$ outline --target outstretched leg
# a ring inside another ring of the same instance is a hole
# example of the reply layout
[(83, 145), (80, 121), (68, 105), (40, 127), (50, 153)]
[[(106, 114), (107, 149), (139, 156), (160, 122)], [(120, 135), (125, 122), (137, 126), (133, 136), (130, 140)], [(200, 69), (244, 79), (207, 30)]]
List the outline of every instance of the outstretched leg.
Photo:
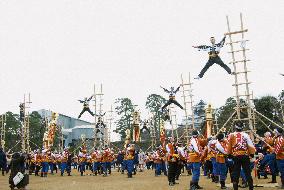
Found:
[(163, 110), (173, 102), (171, 100), (167, 100), (169, 101), (162, 107), (162, 111)]
[(79, 119), (86, 110), (84, 107), (83, 109), (79, 115), (78, 117)]
[(182, 109), (184, 108), (175, 100), (172, 100), (173, 103)]
[(201, 79), (203, 77), (205, 73), (209, 68), (210, 67), (215, 63), (209, 59), (205, 66), (204, 67), (201, 71), (199, 75), (198, 75)]
[(86, 108), (86, 112), (87, 110), (93, 117), (94, 115), (94, 113), (88, 108)]
[(231, 74), (232, 73), (230, 68), (225, 64), (224, 63), (221, 59), (220, 57), (217, 57), (215, 61), (217, 65), (218, 64), (219, 65), (226, 70), (228, 74)]

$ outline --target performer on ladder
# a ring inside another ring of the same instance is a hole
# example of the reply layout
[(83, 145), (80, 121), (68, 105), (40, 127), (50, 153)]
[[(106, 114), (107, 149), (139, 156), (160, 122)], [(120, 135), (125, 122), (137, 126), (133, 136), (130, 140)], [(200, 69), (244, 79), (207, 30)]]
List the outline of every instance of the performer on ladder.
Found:
[(219, 43), (215, 44), (215, 38), (213, 37), (210, 38), (211, 45), (210, 46), (204, 45), (197, 46), (193, 46), (191, 47), (196, 48), (200, 51), (201, 50), (208, 52), (209, 56), (209, 60), (201, 71), (200, 74), (194, 79), (199, 79), (203, 77), (206, 71), (215, 63), (222, 67), (223, 68), (229, 73), (227, 74), (235, 74), (233, 73), (232, 73), (230, 68), (225, 64), (224, 63), (219, 56), (220, 51), (223, 46), (224, 45), (226, 36), (224, 36), (224, 37)]
[(253, 190), (254, 186), (253, 185), (253, 180), (251, 175), (250, 162), (250, 157), (253, 158), (255, 153), (255, 150), (254, 145), (248, 134), (244, 132), (242, 132), (243, 128), (243, 124), (240, 120), (235, 123), (235, 132), (229, 134), (228, 141), (228, 152), (229, 158), (233, 158), (234, 163), (233, 167), (232, 176), (233, 188), (234, 190), (238, 190), (238, 186), (241, 169), (243, 169), (249, 188), (249, 190)]
[(166, 109), (165, 108), (173, 103), (182, 109), (184, 108), (175, 100), (175, 96), (178, 91), (179, 91), (180, 87), (180, 85), (175, 91), (174, 87), (171, 87), (170, 90), (168, 90), (165, 88), (161, 86), (161, 87), (165, 92), (169, 94), (169, 99), (167, 103), (162, 107), (162, 110)]
[(79, 115), (78, 118), (79, 119), (85, 111), (88, 111), (93, 117), (94, 115), (94, 113), (90, 110), (89, 106), (89, 102), (92, 100), (93, 96), (89, 97), (91, 98), (84, 97), (86, 98), (83, 100), (78, 100), (79, 102), (83, 104), (83, 109)]

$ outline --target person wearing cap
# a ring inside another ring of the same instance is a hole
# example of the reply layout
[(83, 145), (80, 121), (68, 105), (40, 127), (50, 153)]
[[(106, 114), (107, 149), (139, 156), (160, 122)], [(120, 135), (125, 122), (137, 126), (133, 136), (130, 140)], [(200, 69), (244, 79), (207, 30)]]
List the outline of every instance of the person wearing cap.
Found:
[(274, 141), (274, 151), (276, 156), (276, 160), (278, 171), (280, 172), (281, 184), (282, 182), (280, 189), (284, 189), (284, 142), (283, 133), (283, 129), (279, 128), (275, 128), (277, 129), (274, 129), (275, 140)]
[(107, 176), (107, 172), (109, 168), (110, 166), (111, 168), (110, 160), (111, 152), (107, 145), (106, 144), (103, 150), (102, 157), (102, 161), (103, 173), (104, 173), (103, 175), (104, 177)]
[(154, 157), (155, 171), (155, 175), (156, 177), (161, 175), (162, 165), (162, 157), (161, 152), (159, 148), (160, 147), (156, 147), (156, 151), (154, 153)]
[(264, 180), (265, 179), (269, 178), (267, 177), (266, 166), (266, 165), (264, 161), (264, 155), (262, 153), (258, 153), (258, 159), (255, 160), (255, 163), (257, 171), (256, 172), (258, 178), (259, 180), (261, 176), (264, 176)]
[(125, 162), (128, 175), (128, 178), (132, 178), (132, 173), (134, 170), (134, 159), (135, 149), (134, 144), (129, 144), (126, 146), (125, 153)]
[(217, 154), (216, 145), (218, 141), (214, 138), (211, 138), (208, 143), (207, 147), (208, 151), (207, 155), (210, 157), (210, 160), (212, 164), (212, 175), (211, 173), (212, 182), (218, 183), (219, 182), (219, 178), (217, 174), (217, 169), (216, 154)]
[(86, 150), (82, 149), (80, 149), (78, 156), (79, 171), (81, 174), (81, 176), (83, 176), (86, 170), (86, 163), (87, 159)]
[(41, 177), (47, 177), (48, 169), (49, 171), (48, 156), (48, 151), (49, 150), (46, 149), (42, 150), (41, 163), (42, 170), (41, 171)]
[(185, 148), (183, 147), (181, 142), (178, 142), (177, 145), (177, 147), (176, 147), (179, 159), (178, 161), (177, 168), (176, 176), (176, 180), (179, 180), (179, 176), (181, 175), (181, 171), (184, 167), (184, 165), (186, 162)]
[(65, 169), (68, 174), (69, 176), (70, 174), (70, 173), (67, 167), (67, 163), (69, 155), (68, 149), (66, 148), (65, 147), (64, 151), (61, 156), (61, 166), (60, 164), (61, 168), (61, 176), (63, 176)]
[(169, 142), (166, 146), (167, 155), (168, 167), (168, 178), (169, 186), (173, 186), (178, 183), (175, 182), (176, 172), (177, 174), (177, 169), (178, 155), (174, 141), (174, 138), (172, 137), (169, 138)]
[(217, 174), (219, 175), (220, 179), (221, 189), (226, 189), (225, 183), (227, 175), (226, 157), (227, 153), (227, 143), (225, 139), (225, 135), (223, 133), (219, 133), (217, 136), (216, 150), (217, 150), (216, 157)]
[(191, 190), (198, 189), (203, 189), (203, 188), (199, 186), (200, 171), (201, 163), (201, 156), (202, 154), (201, 139), (197, 137), (199, 137), (199, 133), (197, 130), (193, 130), (192, 132), (192, 136), (189, 142), (189, 147), (188, 145), (189, 153), (189, 160), (191, 164), (192, 162), (192, 179), (190, 183), (190, 188)]
[(40, 150), (37, 150), (34, 156), (35, 158), (35, 176), (39, 176), (39, 172), (41, 167), (41, 157)]
[(100, 152), (96, 149), (98, 148), (94, 148), (94, 152), (91, 154), (93, 165), (93, 175), (97, 176), (96, 175), (98, 174), (100, 165), (101, 163), (100, 164), (101, 160), (101, 157)]
[(229, 134), (228, 141), (228, 147), (227, 151), (230, 158), (232, 157), (234, 162), (234, 164), (232, 174), (233, 189), (238, 190), (238, 186), (240, 174), (241, 169), (243, 169), (249, 188), (249, 190), (251, 190), (254, 188), (253, 184), (253, 180), (251, 175), (250, 162), (250, 157), (254, 158), (255, 150), (254, 145), (250, 137), (247, 133), (243, 132), (242, 133), (243, 128), (243, 124), (241, 121), (237, 121), (236, 123), (235, 121), (235, 132)]
[(266, 154), (263, 159), (263, 162), (269, 166), (271, 172), (272, 178), (273, 179), (269, 182), (267, 183), (277, 183), (276, 179), (277, 171), (276, 155), (274, 154), (272, 146), (273, 148), (274, 139), (271, 134), (270, 132), (266, 132), (265, 134), (264, 132), (264, 143), (263, 147), (266, 153)]

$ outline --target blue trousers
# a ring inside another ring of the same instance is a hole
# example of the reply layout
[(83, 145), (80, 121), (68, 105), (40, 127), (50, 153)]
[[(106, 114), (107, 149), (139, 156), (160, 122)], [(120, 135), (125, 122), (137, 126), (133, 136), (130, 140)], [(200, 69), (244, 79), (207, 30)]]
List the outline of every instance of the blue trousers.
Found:
[(263, 159), (263, 162), (266, 166), (266, 164), (268, 165), (270, 169), (272, 174), (275, 175), (279, 172), (277, 170), (276, 155), (274, 154), (269, 154), (265, 155)]
[(220, 177), (220, 181), (225, 181), (227, 176), (227, 168), (226, 163), (217, 163), (219, 162), (216, 163), (217, 169), (217, 173)]
[(279, 171), (281, 175), (281, 179), (283, 179), (284, 177), (284, 160), (276, 160), (277, 166)]
[(103, 173), (106, 174), (107, 174), (107, 163), (106, 162), (102, 162), (101, 164), (103, 169)]
[(97, 171), (100, 166), (101, 163), (99, 162), (94, 162), (93, 165), (93, 172)]
[(199, 182), (200, 175), (200, 171), (201, 163), (197, 162), (195, 163), (194, 161), (192, 164), (193, 169), (192, 172), (192, 182), (197, 183), (195, 182)]
[(41, 172), (43, 173), (47, 173), (49, 169), (49, 165), (48, 162), (42, 162), (42, 168)]
[(85, 168), (86, 163), (84, 162), (83, 162), (79, 164), (79, 171), (81, 172), (85, 172), (85, 170), (86, 166)]
[(50, 170), (53, 175), (54, 166), (55, 165), (51, 162), (50, 161), (49, 166)]
[(214, 158), (211, 158), (213, 169), (212, 173), (213, 175), (217, 175), (217, 167), (216, 162), (217, 164), (216, 159), (217, 158), (212, 157)]
[(127, 167), (128, 174), (132, 174), (132, 173), (134, 169), (134, 160), (126, 160), (126, 169)]
[(61, 174), (63, 174), (66, 169), (66, 172), (68, 172), (67, 168), (67, 164), (68, 163), (65, 162), (61, 163), (60, 167), (61, 165)]
[(166, 163), (165, 162), (162, 162), (162, 167), (161, 168), (165, 176), (166, 174), (167, 176), (167, 172)]
[(122, 167), (122, 170), (126, 170), (127, 169), (126, 166), (126, 160), (123, 160), (121, 167)]
[(162, 163), (156, 163), (156, 167), (155, 172), (156, 175), (161, 175), (162, 165)]

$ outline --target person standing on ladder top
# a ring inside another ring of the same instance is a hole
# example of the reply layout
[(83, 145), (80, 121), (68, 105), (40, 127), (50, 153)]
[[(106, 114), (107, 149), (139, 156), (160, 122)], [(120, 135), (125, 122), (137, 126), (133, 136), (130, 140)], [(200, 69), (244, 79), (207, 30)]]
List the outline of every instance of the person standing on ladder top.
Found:
[(235, 132), (229, 134), (228, 141), (228, 145), (227, 150), (228, 154), (228, 158), (233, 158), (234, 164), (232, 174), (233, 189), (238, 190), (238, 186), (241, 169), (242, 168), (246, 177), (247, 182), (249, 187), (249, 190), (253, 190), (254, 189), (252, 176), (251, 177), (250, 161), (250, 157), (253, 158), (256, 151), (253, 143), (250, 137), (247, 133), (243, 132), (242, 133), (243, 128), (243, 124), (240, 120), (235, 123)]
[(89, 106), (89, 102), (92, 100), (93, 96), (89, 97), (91, 98), (84, 97), (86, 98), (83, 100), (78, 100), (79, 102), (83, 104), (83, 109), (79, 115), (78, 118), (79, 119), (85, 111), (88, 111), (93, 117), (94, 115), (94, 113), (90, 110)]
[(235, 74), (235, 73), (230, 71), (232, 70), (225, 64), (224, 63), (219, 56), (220, 51), (223, 46), (224, 46), (226, 35), (224, 37), (219, 43), (215, 44), (215, 37), (211, 37), (210, 40), (211, 44), (210, 46), (204, 45), (197, 46), (193, 46), (191, 47), (196, 48), (200, 51), (201, 50), (208, 52), (209, 56), (209, 60), (201, 71), (200, 74), (194, 79), (199, 79), (203, 77), (206, 71), (215, 63), (222, 67), (223, 68), (229, 73), (227, 74)]
[(169, 94), (169, 99), (167, 103), (162, 107), (162, 111), (168, 106), (172, 104), (173, 103), (182, 109), (184, 108), (175, 100), (175, 96), (178, 91), (179, 91), (180, 87), (180, 85), (175, 91), (174, 87), (171, 87), (170, 90), (168, 90), (165, 88), (161, 86), (161, 87), (165, 92)]

